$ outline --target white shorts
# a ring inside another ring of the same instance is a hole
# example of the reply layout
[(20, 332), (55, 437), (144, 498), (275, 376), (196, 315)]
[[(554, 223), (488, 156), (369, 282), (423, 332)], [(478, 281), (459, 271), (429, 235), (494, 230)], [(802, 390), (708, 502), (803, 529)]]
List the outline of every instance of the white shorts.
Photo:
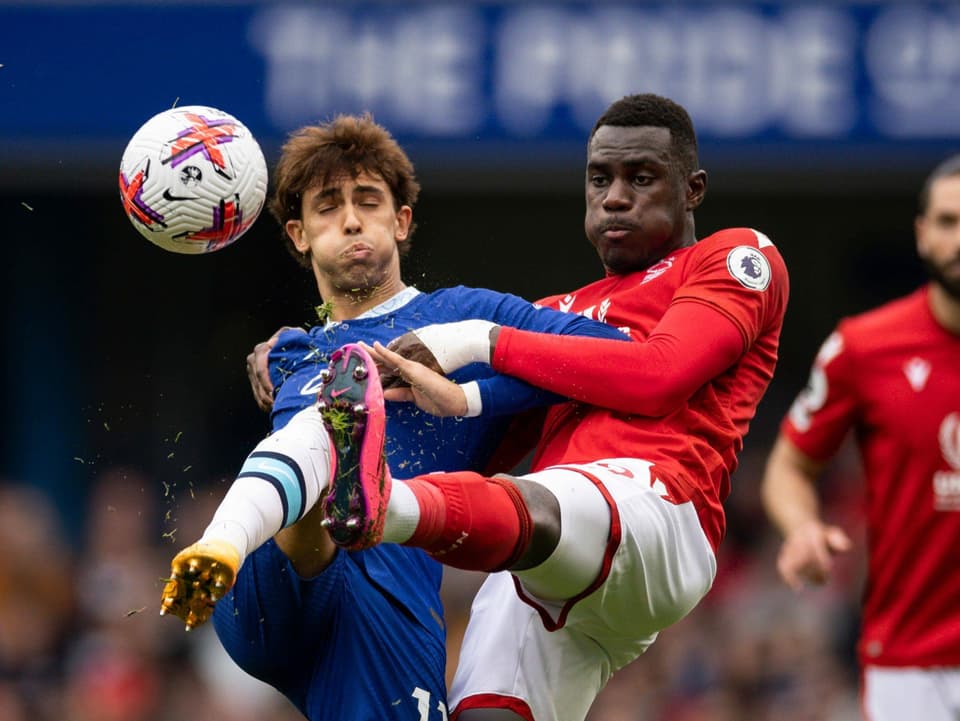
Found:
[(907, 718), (925, 721), (956, 721), (960, 716), (960, 667), (903, 668), (868, 666), (863, 671), (863, 707), (866, 721), (902, 721)]
[(588, 594), (564, 603), (544, 602), (532, 597), (509, 572), (490, 574), (474, 600), (449, 698), (456, 712), (473, 707), (509, 708), (530, 721), (582, 721), (599, 692), (613, 673), (638, 657), (654, 642), (659, 631), (685, 616), (710, 589), (716, 572), (716, 559), (691, 503), (676, 504), (661, 497), (662, 487), (649, 473), (650, 463), (633, 459), (612, 459), (593, 463), (550, 468), (532, 475), (549, 488), (551, 474), (574, 474), (595, 485), (608, 500), (612, 521), (605, 569)]

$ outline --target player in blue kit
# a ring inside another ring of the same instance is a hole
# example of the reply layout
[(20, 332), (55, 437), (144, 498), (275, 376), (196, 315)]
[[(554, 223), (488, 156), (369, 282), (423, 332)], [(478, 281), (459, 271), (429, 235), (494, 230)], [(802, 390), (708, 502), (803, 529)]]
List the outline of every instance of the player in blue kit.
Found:
[[(335, 461), (329, 436), (315, 404), (333, 352), (350, 341), (385, 342), (430, 323), (487, 321), (536, 331), (627, 339), (612, 327), (574, 315), (539, 308), (521, 298), (463, 286), (424, 294), (402, 282), (399, 262), (413, 231), (412, 209), (419, 190), (410, 160), (387, 132), (368, 117), (341, 116), (327, 124), (306, 127), (290, 136), (276, 169), (270, 209), (283, 228), (288, 247), (304, 266), (312, 269), (331, 321), (306, 331), (286, 328), (271, 341), (270, 378), (275, 389), (272, 407), (273, 432), (250, 453), (200, 540), (175, 556), (160, 611), (175, 614), (192, 629), (211, 617), (224, 647), (242, 668), (283, 692), (311, 721), (413, 721), (446, 719), (445, 632), (440, 595), (441, 566), (420, 550), (391, 544), (359, 552), (339, 551), (321, 524), (320, 503)], [(393, 467), (412, 475), (444, 470), (490, 470), (489, 461), (506, 430), (508, 415), (558, 399), (515, 379), (491, 374), (487, 365), (474, 364), (456, 375), (469, 397), (467, 418), (435, 418), (405, 404), (388, 404), (386, 452)]]

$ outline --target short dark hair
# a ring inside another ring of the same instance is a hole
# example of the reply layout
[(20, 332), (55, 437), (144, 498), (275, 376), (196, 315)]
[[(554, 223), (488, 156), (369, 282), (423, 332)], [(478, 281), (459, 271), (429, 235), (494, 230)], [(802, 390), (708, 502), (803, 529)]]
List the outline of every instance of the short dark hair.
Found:
[[(305, 126), (292, 133), (284, 145), (274, 173), (275, 188), (268, 205), (269, 211), (280, 224), (286, 246), (296, 260), (305, 267), (310, 267), (310, 257), (300, 253), (283, 230), (287, 220), (301, 218), (303, 194), (311, 188), (325, 185), (332, 179), (340, 177), (355, 177), (364, 172), (379, 177), (388, 185), (396, 208), (415, 205), (420, 189), (412, 163), (398, 143), (384, 127), (376, 123), (368, 112), (360, 116), (339, 115), (327, 123)], [(403, 256), (408, 252), (415, 224), (411, 223), (406, 239), (397, 243), (399, 251)]]
[(690, 174), (699, 168), (697, 139), (692, 120), (686, 110), (679, 104), (665, 97), (650, 93), (628, 95), (612, 103), (597, 120), (590, 134), (590, 140), (600, 127), (605, 125), (619, 127), (664, 127), (670, 131), (674, 155), (684, 173)]
[(925, 180), (918, 197), (918, 215), (924, 215), (928, 208), (932, 185), (939, 179), (950, 176), (960, 175), (960, 154), (950, 157), (938, 164)]

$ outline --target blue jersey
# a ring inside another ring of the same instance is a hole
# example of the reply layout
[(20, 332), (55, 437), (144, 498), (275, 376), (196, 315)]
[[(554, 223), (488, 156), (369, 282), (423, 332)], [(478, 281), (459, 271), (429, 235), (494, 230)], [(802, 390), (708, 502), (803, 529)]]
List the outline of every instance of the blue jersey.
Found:
[[(231, 592), (215, 606), (214, 625), (224, 646), (240, 667), (283, 692), (310, 721), (439, 721), (446, 718), (445, 667), (445, 629), (439, 592), (442, 568), (421, 550), (388, 543), (360, 552), (338, 552), (332, 564), (314, 579), (301, 578), (272, 539), (248, 557)], [(270, 374), (276, 389), (272, 420), (274, 429), (284, 426), (295, 413), (316, 401), (320, 375), (332, 352), (348, 342), (387, 343), (405, 332), (429, 324), (478, 318), (532, 331), (625, 339), (615, 328), (575, 315), (537, 307), (519, 297), (481, 289), (455, 287), (421, 295), (410, 288), (363, 317), (308, 330), (292, 329), (281, 334), (270, 356)], [(506, 415), (555, 401), (556, 397), (509, 377), (496, 375), (486, 364), (474, 364), (453, 374), (457, 382), (478, 381), (485, 413), (477, 418), (438, 418), (424, 413), (411, 404), (387, 403), (387, 455), (394, 477), (401, 478), (438, 471), (482, 470), (506, 431)]]

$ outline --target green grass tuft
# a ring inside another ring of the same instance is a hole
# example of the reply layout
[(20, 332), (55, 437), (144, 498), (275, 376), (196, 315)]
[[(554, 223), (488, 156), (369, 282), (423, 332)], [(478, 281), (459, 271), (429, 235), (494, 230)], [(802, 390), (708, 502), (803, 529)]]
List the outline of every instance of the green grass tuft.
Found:
[(338, 408), (328, 408), (321, 412), (321, 413), (333, 436), (335, 445), (339, 448), (350, 445), (352, 433), (354, 426), (354, 417), (352, 411)]

